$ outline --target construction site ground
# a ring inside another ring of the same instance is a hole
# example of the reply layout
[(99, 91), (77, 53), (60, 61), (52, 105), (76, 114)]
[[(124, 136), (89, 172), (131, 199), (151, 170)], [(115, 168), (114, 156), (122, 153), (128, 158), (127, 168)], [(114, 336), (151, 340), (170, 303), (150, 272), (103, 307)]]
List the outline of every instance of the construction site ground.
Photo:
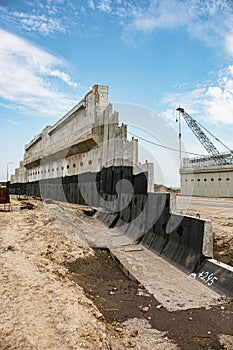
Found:
[(197, 216), (203, 219), (212, 220), (212, 226), (214, 242), (214, 257), (215, 259), (227, 264), (233, 266), (233, 203), (232, 199), (228, 198), (224, 199), (216, 198), (206, 198), (194, 197), (191, 201), (190, 198), (181, 197), (181, 200), (185, 200), (185, 205), (179, 204), (177, 212), (182, 212), (183, 214), (190, 215), (195, 217)]
[[(97, 349), (144, 349), (165, 350), (182, 349), (186, 350), (211, 349), (218, 350), (222, 349), (233, 350), (233, 303), (223, 296), (216, 296), (202, 307), (184, 308), (167, 308), (141, 284), (130, 280), (121, 272), (107, 252), (91, 248), (89, 238), (92, 232), (101, 233), (108, 231), (92, 217), (86, 215), (82, 207), (49, 201), (44, 202), (30, 198), (22, 202), (11, 196), (12, 210), (8, 212), (0, 211), (0, 262), (1, 266), (0, 283), (1, 300), (0, 305), (0, 349), (40, 350)], [(229, 256), (232, 262), (233, 249), (232, 234), (232, 214), (224, 209), (222, 214), (218, 211), (191, 207), (189, 214), (198, 214), (213, 221), (215, 245), (218, 249), (215, 253), (225, 258)], [(173, 304), (172, 294), (171, 297), (166, 296), (166, 302)], [(182, 286), (176, 293), (182, 293)], [(200, 283), (195, 280), (189, 283)], [(197, 291), (196, 298), (200, 296)]]

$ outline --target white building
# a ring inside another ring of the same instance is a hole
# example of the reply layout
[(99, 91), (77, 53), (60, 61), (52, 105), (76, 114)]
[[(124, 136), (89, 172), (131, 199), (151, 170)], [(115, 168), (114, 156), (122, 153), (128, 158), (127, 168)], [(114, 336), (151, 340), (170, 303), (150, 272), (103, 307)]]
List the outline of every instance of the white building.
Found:
[(233, 198), (233, 160), (231, 154), (222, 154), (223, 157), (226, 157), (228, 164), (224, 165), (216, 165), (214, 162), (213, 157), (207, 157), (192, 159), (184, 159), (182, 168), (180, 169), (181, 187), (181, 195), (188, 195), (210, 197), (220, 197)]

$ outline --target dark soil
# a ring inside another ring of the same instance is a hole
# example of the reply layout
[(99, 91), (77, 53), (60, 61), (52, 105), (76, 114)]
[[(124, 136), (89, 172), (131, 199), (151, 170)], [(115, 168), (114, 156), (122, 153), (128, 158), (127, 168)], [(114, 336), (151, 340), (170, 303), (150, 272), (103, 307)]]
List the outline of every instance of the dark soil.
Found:
[(67, 263), (66, 265), (70, 272), (69, 277), (82, 287), (87, 295), (94, 303), (109, 323), (125, 321), (130, 318), (146, 319), (150, 322), (151, 327), (160, 331), (167, 332), (169, 338), (176, 342), (184, 350), (197, 350), (201, 349), (216, 350), (225, 349), (220, 344), (217, 338), (218, 334), (224, 334), (233, 335), (233, 304), (232, 302), (219, 305), (207, 310), (203, 308), (197, 309), (191, 309), (183, 311), (168, 312), (165, 308), (161, 306), (157, 300), (145, 290), (145, 288), (136, 282), (130, 280), (120, 269), (106, 252), (95, 250), (95, 256), (84, 259), (79, 259), (73, 263)]
[[(222, 241), (221, 237), (215, 237), (214, 240), (214, 259), (215, 259), (231, 266), (233, 266), (233, 259), (232, 238), (230, 240), (223, 242)], [(220, 244), (219, 245), (219, 240), (222, 243)]]

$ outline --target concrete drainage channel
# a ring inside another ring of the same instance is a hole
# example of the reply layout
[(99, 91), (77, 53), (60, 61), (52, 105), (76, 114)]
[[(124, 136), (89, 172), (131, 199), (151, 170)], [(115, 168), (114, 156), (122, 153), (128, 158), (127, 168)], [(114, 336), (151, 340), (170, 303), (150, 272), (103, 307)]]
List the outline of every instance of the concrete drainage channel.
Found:
[[(143, 247), (156, 254), (180, 269), (188, 275), (202, 283), (217, 293), (225, 294), (233, 298), (233, 267), (224, 264), (213, 259), (213, 239), (211, 222), (210, 221), (188, 216), (171, 213), (171, 207), (170, 195), (167, 193), (149, 193), (146, 195), (134, 195), (132, 199), (128, 194), (121, 194), (119, 198), (118, 210), (110, 206), (109, 211), (98, 211), (96, 217), (110, 229), (115, 228), (125, 236), (136, 243), (141, 243)], [(111, 196), (106, 195), (106, 201), (109, 203), (114, 203)]]
[(137, 279), (125, 266), (121, 261), (121, 260), (117, 258), (117, 256), (113, 254), (113, 253), (109, 248), (103, 247), (101, 247), (97, 248), (101, 251), (106, 253), (115, 263), (118, 267), (124, 274), (130, 280), (134, 282), (139, 285), (141, 283)]
[[(119, 198), (119, 208), (124, 208), (115, 212), (112, 207), (109, 212), (97, 212), (96, 217), (108, 227), (96, 226), (91, 222), (88, 230), (84, 219), (82, 228), (85, 233), (85, 239), (94, 241), (96, 247), (104, 247), (106, 251), (95, 250), (95, 257), (80, 259), (70, 264), (66, 264), (69, 271), (68, 277), (75, 281), (82, 286), (86, 294), (95, 304), (104, 316), (107, 322), (121, 323), (130, 318), (146, 319), (152, 328), (168, 333), (169, 338), (177, 342), (181, 349), (224, 349), (219, 338), (221, 334), (233, 336), (232, 324), (233, 320), (233, 306), (231, 301), (215, 291), (226, 294), (225, 290), (232, 294), (232, 270), (223, 264), (218, 264), (211, 259), (212, 239), (212, 232), (208, 228), (210, 222), (191, 217), (177, 215), (170, 213), (170, 200), (168, 194), (153, 194), (145, 195), (134, 195), (130, 201), (127, 194), (121, 194)], [(95, 213), (87, 211), (87, 217)], [(217, 272), (218, 265), (222, 268)], [(124, 272), (120, 271), (118, 265)]]
[(170, 312), (142, 285), (137, 280), (109, 249), (95, 249), (95, 255), (84, 259), (80, 259), (66, 265), (69, 271), (69, 278), (79, 284), (84, 290), (88, 298), (90, 298), (103, 315), (106, 321), (115, 325), (118, 332), (124, 329), (124, 322), (129, 319), (146, 319), (151, 328), (166, 332), (169, 338), (177, 343), (181, 349), (185, 350), (196, 349), (212, 349), (217, 350), (224, 349), (219, 340), (218, 335), (223, 334), (233, 335), (232, 324), (233, 304), (225, 302), (216, 306), (205, 308), (171, 311)]
[[(173, 205), (169, 193), (146, 193), (146, 178), (143, 172), (134, 176), (132, 167), (115, 167), (103, 168), (99, 173), (83, 173), (79, 175), (48, 179), (26, 183), (17, 183), (10, 185), (11, 193), (16, 193), (18, 189), (23, 193), (55, 200), (94, 207), (99, 208), (103, 207), (108, 210), (98, 212), (97, 217), (109, 228), (116, 228), (133, 242), (141, 242), (145, 248), (160, 256), (216, 292), (228, 295), (233, 297), (233, 268), (213, 260), (213, 239), (211, 222), (197, 218), (172, 213)], [(119, 185), (119, 194), (116, 190), (117, 184), (123, 179), (131, 179), (135, 193), (127, 193), (127, 186)], [(100, 192), (94, 191), (97, 187)]]
[[(109, 229), (92, 217), (96, 211), (86, 207), (84, 211), (84, 217), (79, 217), (78, 225), (85, 241), (91, 246), (95, 246), (95, 255), (65, 264), (69, 272), (66, 276), (74, 281), (83, 288), (88, 298), (92, 300), (107, 322), (112, 323), (117, 331), (123, 333), (124, 323), (127, 319), (141, 320), (153, 329), (165, 332), (170, 339), (178, 344), (181, 350), (200, 349), (210, 349), (215, 350), (232, 348), (224, 348), (221, 343), (225, 341), (222, 336), (233, 336), (232, 324), (233, 320), (233, 304), (227, 297), (222, 297), (211, 289), (200, 283), (194, 278), (190, 277), (186, 272), (179, 269), (165, 259), (138, 242), (134, 242), (121, 230), (121, 226)], [(156, 221), (157, 228), (162, 228), (161, 221), (163, 217)], [(138, 333), (143, 322), (138, 320)], [(155, 228), (150, 231), (152, 239)], [(149, 246), (153, 246), (153, 239)], [(129, 229), (132, 236), (133, 230)], [(183, 233), (180, 228), (179, 233)]]

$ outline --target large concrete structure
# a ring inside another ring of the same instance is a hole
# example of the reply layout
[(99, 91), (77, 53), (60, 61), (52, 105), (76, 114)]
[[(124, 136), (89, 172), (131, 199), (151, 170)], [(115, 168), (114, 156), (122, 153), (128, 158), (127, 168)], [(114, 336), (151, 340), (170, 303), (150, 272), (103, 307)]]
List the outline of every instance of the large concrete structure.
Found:
[(54, 125), (45, 127), (40, 134), (32, 139), (25, 147), (24, 159), (15, 173), (11, 178), (11, 184), (34, 182), (44, 179), (52, 179), (71, 176), (84, 173), (91, 172), (98, 173), (101, 169), (116, 166), (126, 166), (133, 167), (133, 172), (135, 175), (140, 172), (145, 171), (147, 174), (148, 192), (153, 191), (154, 182), (153, 169), (153, 164), (147, 162), (142, 165), (138, 166), (138, 140), (133, 138), (130, 142), (127, 139), (127, 126), (123, 124), (119, 127), (119, 116), (117, 112), (112, 112), (112, 105), (108, 103), (108, 86), (95, 85), (78, 104)]
[(182, 195), (188, 195), (210, 197), (220, 197), (233, 198), (233, 169), (232, 154), (224, 154), (223, 156), (227, 158), (229, 164), (223, 165), (215, 165), (212, 157), (207, 157), (192, 159), (184, 159), (183, 164), (180, 170), (181, 192)]
[[(231, 295), (232, 289), (232, 271), (224, 269), (212, 261), (213, 245), (211, 223), (205, 220), (171, 213), (170, 193), (148, 193), (153, 191), (154, 184), (153, 177), (153, 164), (148, 163), (138, 166), (138, 144), (136, 139), (127, 140), (127, 125), (119, 126), (118, 113), (112, 111), (112, 105), (108, 103), (108, 87), (95, 85), (89, 93), (69, 112), (53, 126), (48, 126), (25, 147), (24, 159), (7, 185), (13, 193), (22, 193), (44, 198), (78, 204), (94, 206), (100, 209), (96, 216), (110, 228), (118, 228), (124, 236), (137, 243), (141, 242), (144, 247), (154, 252), (189, 274), (201, 277), (204, 272), (202, 268), (203, 264), (208, 264), (212, 273), (206, 275), (208, 285)], [(108, 242), (107, 236), (104, 243)]]

